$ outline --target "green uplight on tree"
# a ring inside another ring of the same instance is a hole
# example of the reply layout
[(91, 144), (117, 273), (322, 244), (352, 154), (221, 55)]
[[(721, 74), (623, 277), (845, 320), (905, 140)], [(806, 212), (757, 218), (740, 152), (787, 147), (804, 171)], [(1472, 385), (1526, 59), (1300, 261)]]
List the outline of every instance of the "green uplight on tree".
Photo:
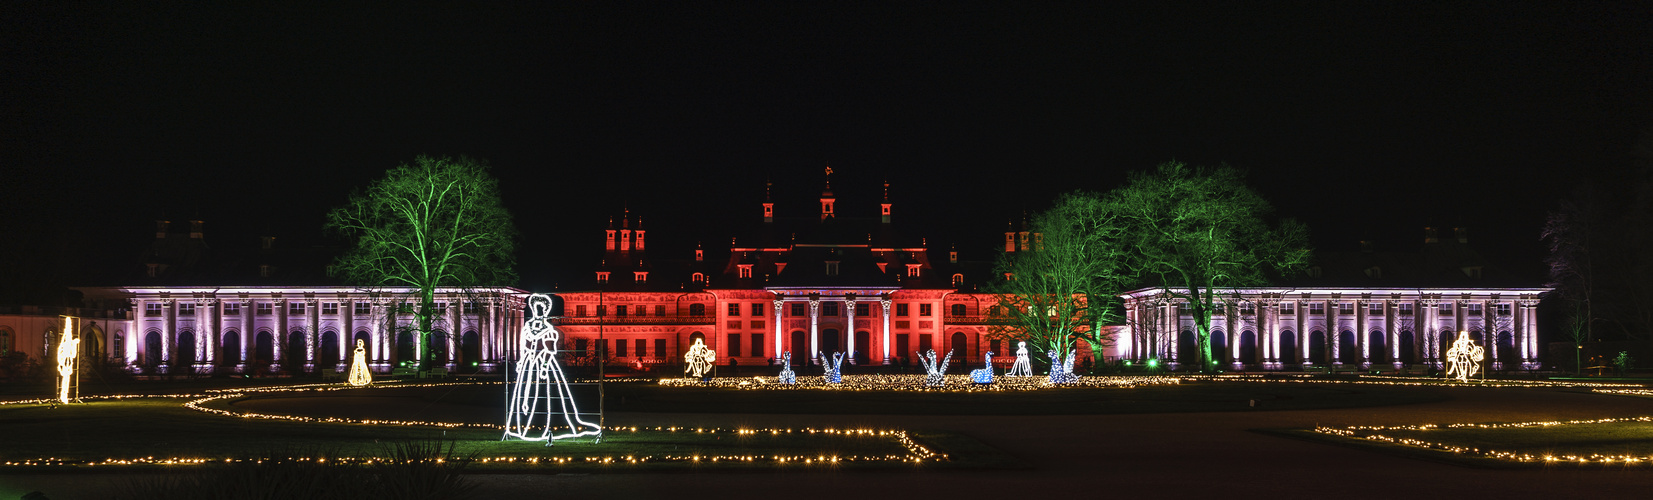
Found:
[(337, 271), (346, 279), (358, 285), (374, 287), (406, 287), (414, 291), (398, 300), (414, 305), (412, 312), (417, 319), (417, 362), (419, 371), (430, 369), (432, 321), (442, 313), (436, 307), (436, 289), (443, 288), (472, 289), (478, 287), (512, 284), (516, 233), (510, 213), (501, 204), (497, 183), (485, 163), (462, 157), (457, 159), (418, 156), (412, 165), (405, 164), (389, 170), (384, 178), (351, 196), (348, 203), (329, 212), (326, 227), (355, 239), (353, 248), (336, 260)]

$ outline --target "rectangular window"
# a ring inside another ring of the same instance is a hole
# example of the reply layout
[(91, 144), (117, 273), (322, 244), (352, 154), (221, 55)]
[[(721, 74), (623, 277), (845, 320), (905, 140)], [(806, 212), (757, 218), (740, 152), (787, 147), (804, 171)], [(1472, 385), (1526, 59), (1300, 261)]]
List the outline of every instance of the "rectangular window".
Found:
[(607, 306), (599, 304), (596, 308), (596, 315), (599, 317), (603, 317), (607, 316)]
[(616, 339), (615, 346), (615, 353), (616, 357), (626, 357), (628, 349), (628, 343), (623, 339)]
[(371, 314), (371, 304), (366, 302), (358, 302), (354, 304), (354, 311), (356, 315), (367, 315)]
[(896, 316), (909, 316), (909, 304), (901, 303), (903, 304), (896, 304)]
[(1448, 303), (1442, 303), (1438, 305), (1438, 307), (1440, 316), (1453, 316), (1453, 309), (1452, 304)]
[(764, 316), (764, 304), (760, 302), (761, 303), (752, 303), (750, 307), (751, 312), (751, 316), (758, 317)]
[(462, 304), (463, 314), (478, 314), (478, 307), (476, 301), (467, 301)]
[(1381, 302), (1373, 302), (1368, 304), (1368, 313), (1372, 315), (1380, 315), (1384, 314), (1384, 304)]
[(764, 334), (751, 334), (752, 342), (750, 355), (756, 357), (764, 356)]
[(576, 356), (583, 356), (587, 355), (588, 343), (587, 339), (580, 338), (574, 340), (574, 344)]
[(952, 304), (950, 307), (950, 314), (954, 316), (965, 316), (967, 312), (967, 307), (963, 304)]
[(634, 341), (635, 351), (635, 356), (640, 358), (648, 356), (647, 345), (647, 340), (643, 339), (637, 339)]
[(752, 278), (752, 264), (739, 264), (738, 267), (738, 278)]
[(1324, 313), (1324, 304), (1318, 303), (1311, 303), (1309, 306), (1309, 314), (1319, 315)]
[(990, 342), (990, 351), (996, 354), (1003, 354), (1003, 351), (1000, 350), (1001, 344), (1001, 340), (995, 339)]
[(835, 302), (826, 302), (822, 304), (822, 315), (825, 316), (834, 317), (839, 316), (839, 304)]
[(933, 304), (919, 304), (919, 316), (932, 316), (932, 312)]
[(240, 303), (234, 302), (224, 302), (223, 305), (224, 315), (239, 315), (240, 307)]
[(607, 339), (594, 339), (593, 344), (594, 344), (593, 351), (595, 356), (604, 358), (608, 357)]
[(870, 315), (870, 304), (864, 303), (857, 303), (855, 307), (855, 315), (863, 317)]
[(1509, 316), (1512, 312), (1512, 308), (1511, 304), (1500, 303), (1495, 305), (1496, 309), (1496, 314), (1499, 316)]
[(288, 305), (288, 314), (293, 315), (304, 314), (305, 310), (305, 304), (301, 302), (289, 302)]
[(1397, 311), (1397, 315), (1408, 316), (1413, 314), (1413, 304), (1409, 303), (1398, 304)]
[(628, 306), (624, 305), (616, 305), (615, 309), (615, 313), (616, 317), (622, 318), (627, 316), (628, 310)]
[(322, 303), (322, 314), (334, 315), (338, 314), (338, 303), (328, 302), (330, 303)]
[(740, 305), (737, 303), (731, 303), (727, 305), (727, 311), (728, 315), (732, 316), (736, 316), (740, 315)]
[(654, 344), (654, 348), (655, 356), (660, 357), (667, 357), (666, 343), (666, 339), (655, 339)]
[(764, 329), (765, 325), (765, 322), (760, 320), (754, 320), (749, 322), (749, 326), (751, 329), (760, 330)]
[(1290, 303), (1282, 303), (1280, 306), (1280, 313), (1284, 315), (1290, 315), (1294, 314), (1294, 304)]
[(656, 305), (654, 309), (654, 316), (665, 316), (665, 305)]
[(1482, 313), (1482, 308), (1481, 304), (1477, 303), (1472, 303), (1468, 305), (1468, 309), (1467, 313), (1470, 315), (1478, 315)]
[(577, 305), (576, 310), (575, 317), (583, 317), (587, 316), (587, 305)]
[[(932, 338), (932, 334), (918, 334), (918, 350), (921, 352), (927, 352), (933, 350)], [(942, 354), (938, 352), (938, 359)]]
[(647, 315), (648, 306), (644, 305), (637, 305), (633, 307), (634, 314), (639, 317), (646, 317)]
[(1338, 314), (1343, 315), (1349, 315), (1353, 314), (1354, 309), (1354, 305), (1351, 303), (1337, 303), (1338, 309)]
[(741, 339), (739, 334), (730, 334), (728, 337), (727, 344), (724, 348), (724, 352), (728, 353), (733, 356), (738, 356), (741, 351)]
[(806, 315), (806, 305), (802, 303), (790, 303), (790, 316), (795, 317), (801, 317)]
[[(909, 359), (910, 354), (912, 351), (910, 350), (909, 335), (904, 333), (902, 334), (896, 334), (895, 339), (896, 355), (905, 360)], [(904, 362), (903, 365), (908, 364)]]
[(179, 303), (178, 314), (180, 316), (193, 316), (195, 312), (195, 303)]
[(256, 303), (255, 307), (255, 311), (257, 315), (271, 315), (273, 312), (273, 308), (272, 303), (263, 302), (261, 303)]

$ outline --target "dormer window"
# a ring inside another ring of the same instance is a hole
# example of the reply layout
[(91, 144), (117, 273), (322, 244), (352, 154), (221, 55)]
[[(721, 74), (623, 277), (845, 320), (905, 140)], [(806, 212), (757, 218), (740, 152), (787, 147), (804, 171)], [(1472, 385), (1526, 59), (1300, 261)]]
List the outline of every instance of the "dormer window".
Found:
[(825, 261), (826, 269), (826, 276), (837, 276), (839, 273), (839, 261)]
[(691, 275), (691, 282), (698, 283), (703, 283), (705, 280), (705, 274), (697, 272)]
[(952, 282), (952, 286), (957, 287), (961, 286), (964, 279), (963, 275), (960, 273), (955, 273), (952, 277), (951, 284)]
[(271, 276), (273, 270), (272, 266), (268, 265), (259, 265), (259, 273), (260, 277), (267, 278)]
[(738, 278), (752, 278), (752, 264), (740, 264), (737, 271), (738, 273)]
[(644, 271), (638, 271), (634, 273), (634, 279), (636, 283), (647, 283), (647, 278), (648, 272)]
[(1382, 278), (1382, 274), (1381, 267), (1374, 266), (1365, 269), (1364, 272), (1368, 277), (1375, 278)]
[(1322, 270), (1320, 266), (1311, 266), (1306, 270), (1306, 274), (1310, 277), (1315, 278), (1319, 278), (1322, 274)]
[(920, 277), (920, 272), (921, 264), (907, 264), (907, 276), (912, 277)]
[(156, 277), (159, 273), (160, 264), (154, 263), (148, 263), (147, 266), (147, 277)]
[(597, 284), (607, 284), (609, 277), (610, 272), (597, 272), (596, 274)]
[(1472, 279), (1480, 279), (1482, 276), (1482, 267), (1478, 266), (1467, 267), (1461, 268), (1461, 271), (1468, 277)]

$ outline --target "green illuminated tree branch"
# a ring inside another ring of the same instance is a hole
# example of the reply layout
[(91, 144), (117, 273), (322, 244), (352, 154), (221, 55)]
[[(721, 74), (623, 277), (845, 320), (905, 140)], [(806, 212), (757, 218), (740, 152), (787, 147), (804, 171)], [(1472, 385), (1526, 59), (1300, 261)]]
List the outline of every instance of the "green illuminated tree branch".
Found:
[(1110, 202), (1116, 206), (1119, 221), (1125, 228), (1125, 236), (1119, 240), (1130, 261), (1126, 268), (1135, 271), (1144, 285), (1163, 287), (1167, 294), (1186, 301), (1195, 320), (1200, 370), (1214, 369), (1210, 343), (1212, 313), (1219, 301), (1216, 290), (1265, 284), (1270, 274), (1290, 274), (1305, 267), (1310, 256), (1306, 225), (1287, 219), (1272, 227), (1265, 219), (1273, 210), (1269, 203), (1245, 185), (1244, 173), (1231, 167), (1205, 168), (1191, 167), (1178, 162), (1168, 162), (1151, 172), (1134, 173), (1127, 186), (1110, 193)]
[(370, 287), (410, 287), (416, 295), (407, 298), (416, 304), (419, 370), (430, 369), (432, 321), (440, 312), (435, 309), (435, 293), (438, 288), (459, 288), (468, 290), (483, 286), (510, 285), (514, 280), (516, 231), (510, 213), (502, 206), (496, 182), (485, 163), (462, 157), (458, 159), (418, 156), (412, 165), (404, 164), (388, 171), (387, 176), (352, 196), (347, 204), (329, 211), (326, 226), (356, 240), (352, 248), (336, 260), (336, 271), (352, 283)]
[(991, 337), (1009, 340), (1026, 340), (1039, 351), (1066, 353), (1081, 339), (1091, 346), (1093, 358), (1100, 362), (1104, 347), (1113, 345), (1112, 335), (1100, 325), (1116, 322), (1118, 295), (1126, 277), (1121, 272), (1125, 257), (1118, 241), (1124, 230), (1115, 206), (1095, 193), (1076, 192), (1060, 197), (1052, 208), (1035, 216), (1030, 225), (1031, 249), (1001, 254), (996, 269), (1001, 276), (1009, 272), (1010, 278), (992, 287), (1008, 314), (1008, 323), (994, 326), (990, 332)]

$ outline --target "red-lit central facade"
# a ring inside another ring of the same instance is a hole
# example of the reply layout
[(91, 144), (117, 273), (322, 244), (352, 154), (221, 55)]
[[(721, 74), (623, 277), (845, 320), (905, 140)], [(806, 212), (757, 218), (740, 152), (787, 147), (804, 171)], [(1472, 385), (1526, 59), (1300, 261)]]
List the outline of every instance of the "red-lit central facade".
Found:
[[(946, 259), (934, 259), (924, 239), (906, 239), (894, 230), (887, 183), (879, 207), (838, 207), (829, 180), (811, 216), (777, 219), (776, 205), (767, 193), (760, 207), (753, 206), (753, 230), (732, 240), (726, 261), (707, 262), (704, 250), (696, 248), (692, 259), (658, 263), (647, 255), (646, 232), (629, 214), (610, 226), (604, 235), (605, 255), (587, 290), (558, 292), (565, 304), (561, 323), (568, 349), (604, 356), (611, 362), (642, 367), (659, 363), (676, 364), (697, 338), (718, 352), (718, 364), (761, 365), (790, 353), (793, 364), (806, 363), (820, 353), (844, 352), (850, 364), (895, 365), (923, 350), (954, 351), (954, 365), (979, 365), (982, 353), (995, 347), (986, 334), (998, 306), (994, 294), (974, 292), (974, 283), (986, 277), (984, 267), (960, 264), (956, 250), (946, 252)], [(1009, 233), (1007, 251), (1027, 245), (1028, 236)]]

